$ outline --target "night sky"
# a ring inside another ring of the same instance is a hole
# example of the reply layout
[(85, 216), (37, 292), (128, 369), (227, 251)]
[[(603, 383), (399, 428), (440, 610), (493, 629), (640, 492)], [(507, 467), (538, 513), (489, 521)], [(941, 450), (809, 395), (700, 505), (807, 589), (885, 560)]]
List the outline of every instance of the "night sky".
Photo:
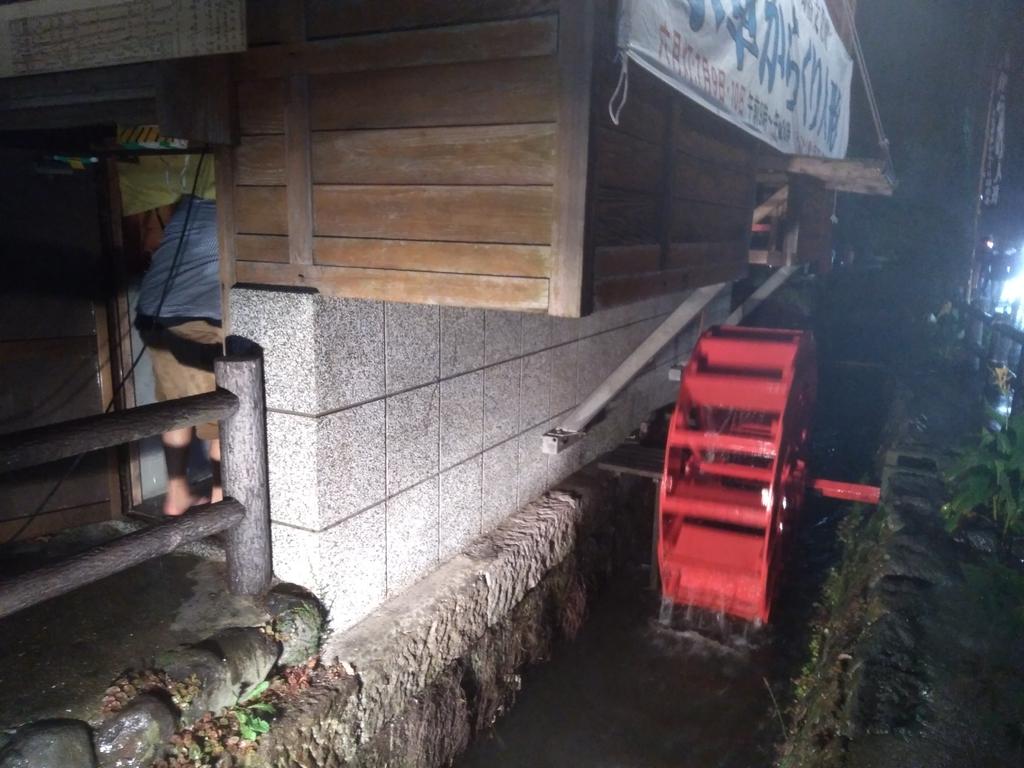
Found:
[[(1009, 47), (1012, 57), (1004, 183), (999, 207), (986, 212), (981, 228), (1010, 241), (1024, 241), (1024, 0), (859, 0), (858, 27), (891, 146), (900, 186), (894, 200), (847, 197), (841, 205), (840, 241), (853, 245), (863, 257), (888, 263), (897, 262), (914, 271), (927, 272), (951, 284), (964, 282), (971, 248), (979, 165), (994, 69)], [(879, 157), (877, 142), (860, 84), (855, 86), (851, 157)]]

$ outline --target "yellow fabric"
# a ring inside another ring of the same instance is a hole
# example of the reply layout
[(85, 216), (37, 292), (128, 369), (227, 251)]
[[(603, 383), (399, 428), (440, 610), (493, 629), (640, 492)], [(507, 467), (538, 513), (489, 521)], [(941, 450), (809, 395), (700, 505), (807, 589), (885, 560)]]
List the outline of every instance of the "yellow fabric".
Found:
[[(175, 203), (184, 195), (191, 193), (195, 180), (200, 154), (183, 155), (141, 155), (136, 162), (118, 162), (118, 170), (122, 203), (122, 214), (126, 216), (150, 210)], [(214, 158), (208, 154), (204, 156), (196, 190), (197, 196), (211, 200), (215, 199)]]

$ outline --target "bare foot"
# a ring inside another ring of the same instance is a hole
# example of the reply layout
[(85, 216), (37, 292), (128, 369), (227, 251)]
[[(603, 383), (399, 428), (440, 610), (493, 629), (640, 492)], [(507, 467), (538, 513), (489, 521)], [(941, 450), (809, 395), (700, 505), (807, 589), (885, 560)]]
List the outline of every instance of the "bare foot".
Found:
[(163, 507), (163, 515), (171, 517), (177, 517), (182, 515), (192, 507), (209, 503), (209, 497), (193, 495), (187, 483), (171, 480), (168, 485)]
[(202, 506), (210, 503), (210, 499), (205, 496), (191, 496), (187, 506), (181, 507), (175, 506), (165, 499), (163, 514), (170, 517), (177, 517), (182, 515), (193, 507)]

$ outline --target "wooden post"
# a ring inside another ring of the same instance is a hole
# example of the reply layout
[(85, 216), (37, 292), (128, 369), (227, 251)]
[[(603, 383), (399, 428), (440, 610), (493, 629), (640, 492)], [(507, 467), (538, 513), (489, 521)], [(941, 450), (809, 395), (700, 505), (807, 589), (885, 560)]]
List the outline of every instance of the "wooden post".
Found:
[(230, 591), (234, 594), (257, 595), (265, 593), (269, 588), (272, 578), (265, 409), (262, 356), (249, 354), (220, 358), (214, 363), (217, 385), (237, 396), (239, 408), (220, 423), (222, 481), (225, 495), (242, 503), (246, 511), (244, 519), (225, 534), (225, 547)]

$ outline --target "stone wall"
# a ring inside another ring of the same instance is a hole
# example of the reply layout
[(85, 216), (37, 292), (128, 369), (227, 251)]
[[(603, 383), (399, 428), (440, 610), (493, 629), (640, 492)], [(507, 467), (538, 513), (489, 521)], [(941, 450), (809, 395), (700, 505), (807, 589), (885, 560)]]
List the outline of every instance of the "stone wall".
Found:
[[(271, 497), (275, 570), (278, 576), (313, 589), (329, 608), (335, 630), (348, 628), (388, 598), (403, 591), (482, 534), (624, 438), (650, 411), (675, 399), (675, 386), (668, 381), (667, 368), (692, 348), (697, 329), (686, 331), (614, 402), (585, 440), (562, 455), (549, 457), (540, 452), (540, 438), (600, 382), (687, 294), (677, 294), (600, 312), (576, 321), (543, 315), (329, 298), (312, 292), (235, 288), (231, 297), (232, 333), (260, 344), (265, 352)], [(728, 309), (726, 296), (707, 312), (707, 323), (721, 321)]]
[(332, 636), (322, 649), (322, 661), (336, 674), (306, 690), (287, 705), (269, 734), (260, 741), (258, 764), (276, 768), (364, 766), (397, 766), (423, 768), (450, 765), (460, 752), (514, 703), (524, 668), (549, 658), (559, 640), (571, 640), (582, 626), (588, 606), (625, 563), (648, 556), (654, 485), (637, 477), (617, 479), (595, 470), (585, 470), (513, 515), (395, 599), (388, 601), (355, 627)]

